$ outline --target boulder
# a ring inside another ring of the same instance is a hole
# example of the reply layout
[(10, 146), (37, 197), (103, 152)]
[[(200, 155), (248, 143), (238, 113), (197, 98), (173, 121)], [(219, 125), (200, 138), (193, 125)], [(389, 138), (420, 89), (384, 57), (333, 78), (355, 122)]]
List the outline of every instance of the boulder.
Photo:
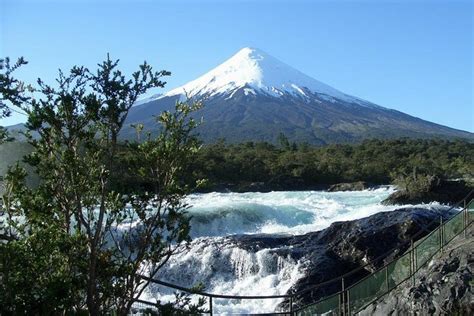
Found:
[(428, 191), (420, 192), (409, 192), (402, 190), (394, 192), (386, 199), (382, 203), (386, 205), (395, 205), (414, 204), (429, 203), (435, 201), (445, 204), (455, 204), (465, 198), (474, 188), (462, 180), (441, 180)]
[(329, 187), (328, 192), (350, 191), (360, 191), (365, 190), (369, 187), (367, 183), (362, 181), (357, 181), (359, 182), (344, 183), (340, 183), (332, 185)]

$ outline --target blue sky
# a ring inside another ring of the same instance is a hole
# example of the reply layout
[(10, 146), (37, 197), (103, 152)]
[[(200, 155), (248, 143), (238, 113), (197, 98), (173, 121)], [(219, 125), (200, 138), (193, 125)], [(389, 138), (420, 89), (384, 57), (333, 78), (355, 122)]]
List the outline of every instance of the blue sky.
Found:
[[(195, 78), (221, 63), (243, 47), (250, 46), (259, 48), (307, 74), (344, 92), (436, 123), (474, 132), (473, 75), (473, 3), (469, 1), (306, 1), (299, 0), (253, 1), (216, 0), (212, 1), (116, 1), (108, 0), (44, 1), (0, 0), (0, 55), (13, 57), (24, 56), (31, 63), (17, 74), (26, 82), (34, 82), (38, 76), (48, 82), (54, 80), (58, 68), (67, 69), (76, 64), (94, 68), (109, 52), (112, 57), (121, 59), (121, 68), (130, 74), (145, 59), (156, 68), (172, 71), (166, 88), (151, 93), (164, 92)], [(25, 119), (16, 113), (12, 118), (0, 122), (5, 126)]]

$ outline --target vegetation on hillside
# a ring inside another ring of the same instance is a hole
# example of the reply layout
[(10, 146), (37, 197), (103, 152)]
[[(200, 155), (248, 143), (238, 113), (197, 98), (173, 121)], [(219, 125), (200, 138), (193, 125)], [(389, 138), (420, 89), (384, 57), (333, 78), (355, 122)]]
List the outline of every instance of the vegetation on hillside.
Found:
[[(354, 145), (332, 145), (321, 147), (313, 147), (303, 144), (291, 144), (282, 137), (280, 146), (267, 143), (259, 143), (227, 144), (223, 141), (204, 146), (189, 166), (188, 179), (206, 179), (206, 185), (200, 189), (211, 190), (219, 190), (228, 189), (236, 191), (259, 190), (286, 190), (324, 188), (330, 184), (345, 182), (365, 181), (372, 184), (389, 184), (393, 182), (413, 191), (421, 185), (429, 186), (434, 178), (447, 179), (459, 178), (470, 179), (474, 178), (474, 144), (464, 141), (397, 139), (399, 140), (370, 140)], [(147, 183), (139, 181), (129, 163), (136, 154), (132, 147), (122, 147), (120, 165), (122, 177), (116, 184), (123, 188), (142, 190), (147, 188)], [(424, 178), (426, 183), (421, 183)]]
[[(325, 189), (329, 185), (338, 183), (364, 181), (370, 184), (395, 184), (401, 189), (412, 192), (423, 192), (433, 187), (442, 179), (462, 179), (473, 182), (474, 176), (474, 144), (460, 140), (455, 141), (411, 139), (406, 138), (394, 140), (368, 140), (359, 144), (316, 147), (303, 144), (293, 144), (283, 141), (278, 145), (263, 143), (227, 144), (223, 141), (212, 144), (204, 145), (187, 167), (184, 179), (189, 184), (193, 184), (196, 180), (205, 179), (198, 190), (204, 191), (229, 189), (236, 191), (261, 190)], [(138, 174), (134, 161), (139, 159), (138, 142), (119, 145), (117, 162), (114, 167), (120, 176), (114, 182), (115, 190), (122, 192), (139, 192), (153, 189)], [(19, 159), (31, 149), (28, 144), (20, 142), (0, 145), (0, 153), (5, 159), (0, 162), (0, 174), (7, 169), (7, 165)], [(30, 183), (36, 183), (35, 178)]]

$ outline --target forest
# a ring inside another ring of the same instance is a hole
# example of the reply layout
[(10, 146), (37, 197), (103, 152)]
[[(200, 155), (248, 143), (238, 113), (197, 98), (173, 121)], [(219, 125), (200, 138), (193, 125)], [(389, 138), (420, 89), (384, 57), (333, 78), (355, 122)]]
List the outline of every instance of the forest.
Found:
[[(410, 139), (406, 138), (390, 140), (368, 140), (358, 144), (335, 144), (319, 147), (302, 144), (291, 143), (281, 134), (279, 145), (263, 142), (250, 142), (238, 144), (227, 144), (224, 140), (211, 144), (202, 145), (195, 158), (187, 168), (186, 173), (190, 185), (200, 180), (197, 190), (202, 192), (228, 190), (240, 192), (247, 191), (325, 189), (332, 184), (347, 182), (365, 181), (370, 185), (392, 184), (394, 180), (415, 174), (435, 176), (444, 179), (464, 179), (468, 181), (474, 177), (474, 144), (463, 140)], [(116, 185), (123, 190), (129, 190), (133, 187), (140, 190), (147, 188), (147, 184), (138, 180), (133, 169), (134, 144), (121, 146), (120, 162), (117, 166), (123, 176), (118, 179)]]

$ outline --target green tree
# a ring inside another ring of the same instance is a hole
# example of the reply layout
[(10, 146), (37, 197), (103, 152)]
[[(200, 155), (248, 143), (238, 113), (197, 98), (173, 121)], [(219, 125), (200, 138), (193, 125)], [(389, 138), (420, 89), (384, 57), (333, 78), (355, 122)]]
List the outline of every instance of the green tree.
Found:
[[(12, 73), (23, 65), (28, 64), (23, 58), (19, 58), (15, 64), (11, 65), (10, 60), (7, 56), (6, 58), (0, 58), (0, 119), (11, 115), (11, 106), (18, 106), (30, 99), (25, 94), (25, 90), (31, 90), (31, 87), (25, 86), (24, 83), (13, 77)], [(9, 139), (6, 129), (0, 126), (0, 144)]]
[[(10, 197), (16, 215), (24, 219), (23, 232), (18, 229), (15, 240), (7, 242), (10, 250), (20, 243), (32, 244), (31, 231), (42, 235), (53, 230), (58, 238), (52, 238), (50, 243), (32, 249), (43, 262), (53, 259), (53, 254), (57, 254), (56, 262), (61, 262), (61, 271), (78, 277), (61, 286), (73, 301), (62, 307), (66, 310), (79, 310), (85, 307), (92, 316), (113, 310), (122, 315), (127, 315), (133, 303), (148, 284), (137, 275), (142, 273), (153, 277), (182, 244), (189, 241), (189, 219), (182, 199), (191, 189), (182, 182), (183, 170), (201, 145), (192, 133), (197, 123), (189, 116), (200, 104), (177, 103), (175, 112), (166, 112), (157, 118), (162, 131), (155, 139), (149, 138), (143, 143), (130, 145), (137, 149), (140, 159), (135, 159), (129, 169), (151, 184), (151, 191), (138, 194), (125, 194), (115, 191), (113, 184), (118, 177), (116, 165), (120, 147), (118, 137), (130, 109), (139, 96), (151, 88), (165, 86), (162, 77), (170, 74), (165, 71), (154, 72), (146, 62), (128, 79), (117, 69), (118, 61), (113, 61), (108, 57), (94, 73), (83, 67), (74, 67), (67, 75), (60, 71), (55, 88), (39, 80), (37, 92), (43, 97), (18, 104), (28, 115), (29, 140), (35, 151), (26, 159), (34, 167), (41, 180), (39, 187), (24, 194), (16, 194), (28, 190), (20, 184), (14, 186)], [(22, 182), (11, 171), (12, 183)], [(49, 290), (51, 284), (46, 281), (44, 290)], [(31, 136), (33, 132), (40, 136), (37, 140)], [(38, 275), (46, 276), (41, 270), (41, 264)]]
[(289, 140), (286, 135), (282, 132), (280, 132), (278, 136), (278, 143), (283, 150), (290, 150), (291, 148), (291, 146)]

